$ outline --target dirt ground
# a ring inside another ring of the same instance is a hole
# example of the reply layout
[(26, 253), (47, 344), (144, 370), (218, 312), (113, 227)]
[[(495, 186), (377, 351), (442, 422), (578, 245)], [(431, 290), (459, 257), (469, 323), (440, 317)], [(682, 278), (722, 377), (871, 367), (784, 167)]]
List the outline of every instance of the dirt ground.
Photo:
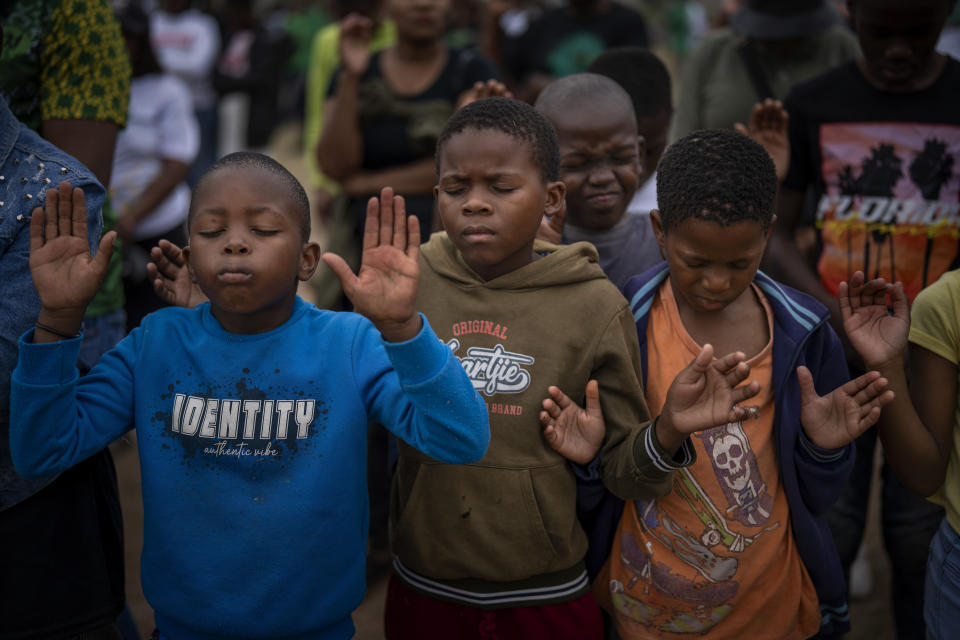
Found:
[[(141, 636), (148, 638), (154, 627), (153, 612), (142, 593), (139, 567), (143, 538), (143, 513), (135, 435), (131, 434), (112, 446), (119, 479), (126, 541), (127, 583), (127, 597)], [(889, 565), (883, 553), (875, 494), (866, 536), (867, 549), (874, 575), (874, 586), (869, 598), (851, 603), (853, 632), (846, 637), (850, 640), (893, 640), (894, 636), (890, 605), (890, 590)], [(383, 604), (386, 591), (386, 580), (382, 579), (369, 586), (365, 601), (355, 612), (356, 640), (379, 640), (383, 638), (382, 623)], [(299, 148), (300, 132), (297, 126), (284, 126), (278, 130), (272, 141), (269, 153), (288, 168), (306, 185), (305, 172)], [(300, 294), (309, 299), (309, 290), (302, 286)], [(324, 239), (320, 233), (315, 233), (315, 239), (323, 244)], [(878, 480), (872, 484), (875, 489), (880, 485)]]

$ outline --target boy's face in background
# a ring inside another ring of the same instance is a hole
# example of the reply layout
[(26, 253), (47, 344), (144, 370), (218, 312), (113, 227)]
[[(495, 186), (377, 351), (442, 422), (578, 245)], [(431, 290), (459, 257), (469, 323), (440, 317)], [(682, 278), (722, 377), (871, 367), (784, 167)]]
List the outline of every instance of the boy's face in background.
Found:
[(552, 215), (558, 212), (563, 203), (564, 189), (562, 182), (545, 183), (540, 169), (534, 160), (527, 144), (501, 131), (466, 129), (448, 139), (441, 151), (438, 182), (434, 192), (444, 228), (470, 268), (487, 281), (502, 276), (530, 263), (533, 259), (533, 243), (543, 215)]
[(655, 115), (637, 118), (637, 127), (638, 135), (644, 139), (644, 156), (642, 162), (641, 185), (651, 178), (656, 171), (659, 161), (662, 156), (667, 145), (667, 138), (672, 114), (670, 110), (666, 109)]
[(621, 106), (597, 104), (587, 108), (556, 109), (557, 113), (546, 114), (557, 132), (561, 157), (561, 176), (566, 186), (567, 220), (575, 226), (600, 231), (610, 229), (621, 220), (641, 181), (641, 157), (643, 150), (639, 141), (632, 110)]
[(917, 82), (921, 83), (934, 67), (936, 42), (952, 8), (952, 4), (946, 0), (855, 0), (848, 3), (855, 30), (858, 36), (868, 75), (886, 88), (909, 90), (914, 89)]
[(669, 267), (671, 282), (680, 312), (691, 311), (696, 314), (710, 314), (720, 312), (746, 292), (760, 264), (771, 231), (764, 232), (762, 225), (755, 220), (744, 220), (725, 226), (713, 221), (690, 217), (665, 231), (659, 211), (653, 210), (651, 216), (653, 229)]
[(210, 300), (213, 314), (227, 331), (238, 333), (258, 333), (278, 327), (289, 318), (296, 295), (297, 281), (308, 279), (317, 266), (319, 247), (302, 237), (301, 217), (286, 185), (276, 176), (267, 171), (245, 167), (224, 167), (204, 177), (192, 203), (189, 225), (189, 245), (184, 252), (192, 277)]

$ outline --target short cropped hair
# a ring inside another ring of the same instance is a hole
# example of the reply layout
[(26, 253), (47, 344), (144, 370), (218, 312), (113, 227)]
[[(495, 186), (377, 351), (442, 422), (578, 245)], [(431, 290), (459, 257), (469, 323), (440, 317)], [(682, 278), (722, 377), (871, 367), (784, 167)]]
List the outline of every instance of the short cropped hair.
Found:
[(639, 47), (623, 47), (608, 50), (598, 56), (588, 67), (589, 72), (610, 78), (626, 90), (632, 101), (637, 119), (659, 115), (665, 111), (672, 112), (672, 90), (669, 72), (661, 60), (648, 49)]
[(435, 154), (437, 171), (439, 176), (442, 152), (448, 141), (454, 136), (467, 130), (491, 130), (503, 133), (525, 144), (528, 148), (534, 162), (540, 170), (544, 182), (558, 181), (560, 164), (558, 139), (552, 125), (539, 113), (530, 106), (519, 100), (508, 98), (496, 97), (478, 100), (468, 104), (454, 113), (449, 119), (438, 137)]
[(193, 214), (193, 204), (201, 187), (209, 176), (219, 170), (229, 168), (246, 168), (260, 170), (271, 174), (278, 178), (287, 190), (291, 200), (294, 204), (299, 218), (301, 234), (304, 242), (309, 240), (311, 232), (311, 220), (309, 200), (303, 187), (295, 177), (282, 165), (271, 157), (264, 154), (248, 151), (241, 151), (226, 155), (215, 162), (202, 176), (193, 189), (188, 227)]
[(592, 73), (577, 73), (554, 80), (543, 89), (535, 102), (534, 107), (548, 119), (555, 113), (578, 107), (588, 107), (600, 103), (615, 108), (623, 108), (625, 112), (633, 114), (634, 110), (630, 96), (619, 84), (610, 78)]
[(675, 228), (683, 221), (692, 218), (712, 221), (727, 226), (746, 220), (758, 221), (765, 233), (772, 223), (777, 182), (774, 163), (764, 148), (747, 136), (732, 130), (701, 130), (689, 134), (667, 147), (659, 165), (657, 176), (657, 199), (664, 231)]

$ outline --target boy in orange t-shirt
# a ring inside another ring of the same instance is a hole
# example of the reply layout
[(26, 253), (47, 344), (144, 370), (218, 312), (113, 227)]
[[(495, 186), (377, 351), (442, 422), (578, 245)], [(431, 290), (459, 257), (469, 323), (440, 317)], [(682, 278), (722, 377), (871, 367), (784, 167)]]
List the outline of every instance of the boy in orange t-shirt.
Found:
[[(853, 459), (850, 441), (877, 421), (881, 406), (893, 399), (879, 373), (871, 372), (849, 382), (841, 345), (827, 322), (827, 310), (810, 297), (784, 287), (757, 271), (772, 227), (776, 178), (773, 164), (764, 149), (744, 135), (728, 131), (700, 131), (683, 138), (668, 149), (660, 165), (657, 185), (660, 210), (651, 212), (653, 227), (666, 262), (631, 280), (624, 289), (638, 326), (647, 402), (654, 415), (664, 402), (668, 384), (702, 344), (711, 343), (719, 354), (739, 350), (747, 355), (752, 381), (760, 384), (760, 392), (752, 401), (754, 418), (698, 432), (681, 444), (695, 461), (678, 469), (671, 493), (664, 498), (627, 502), (615, 533), (610, 556), (593, 587), (598, 599), (613, 615), (617, 633), (625, 639), (679, 637), (801, 639), (848, 627), (842, 573), (823, 513), (842, 490)], [(665, 458), (665, 467), (681, 466)]]

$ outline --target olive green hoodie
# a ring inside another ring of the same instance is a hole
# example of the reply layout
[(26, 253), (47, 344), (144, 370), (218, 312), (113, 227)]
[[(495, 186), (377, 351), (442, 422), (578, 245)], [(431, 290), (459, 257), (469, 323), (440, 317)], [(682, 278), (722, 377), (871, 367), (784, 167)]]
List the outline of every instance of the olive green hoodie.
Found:
[(547, 445), (538, 416), (549, 385), (556, 385), (582, 406), (587, 381), (597, 378), (607, 433), (601, 456), (601, 475), (606, 486), (624, 500), (666, 495), (673, 475), (652, 466), (641, 442), (649, 420), (640, 381), (639, 350), (634, 321), (625, 299), (599, 268), (595, 249), (585, 242), (563, 247), (538, 242), (534, 248), (540, 259), (498, 278), (486, 282), (467, 266), (445, 233), (437, 233), (422, 248), (420, 290), (417, 303), (441, 339), (454, 351), (486, 403), (490, 414), (491, 442), (484, 458), (472, 465), (444, 465), (402, 443), (391, 499), (391, 529), (396, 571), (409, 585), (433, 596), (491, 608), (571, 600), (587, 590), (582, 563), (588, 542), (576, 518), (576, 479), (570, 463)]

